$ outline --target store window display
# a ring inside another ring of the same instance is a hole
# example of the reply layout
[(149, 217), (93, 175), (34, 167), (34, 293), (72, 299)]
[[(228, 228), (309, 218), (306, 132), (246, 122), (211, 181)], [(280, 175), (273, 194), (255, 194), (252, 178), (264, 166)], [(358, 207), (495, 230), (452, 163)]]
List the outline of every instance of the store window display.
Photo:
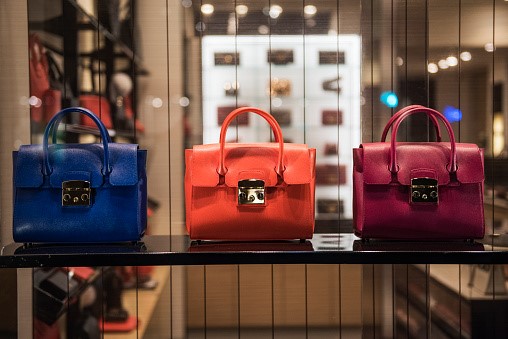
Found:
[[(2, 52), (1, 104), (4, 115), (2, 122), (1, 183), (2, 245), (12, 243), (12, 167), (11, 152), (21, 145), (41, 143), (46, 120), (59, 109), (78, 105), (87, 106), (105, 123), (114, 142), (136, 143), (148, 150), (148, 239), (186, 237), (184, 198), (184, 149), (217, 140), (222, 121), (232, 109), (249, 104), (271, 113), (283, 130), (284, 142), (305, 143), (317, 149), (315, 217), (316, 231), (311, 243), (313, 252), (300, 248), (297, 252), (319, 255), (328, 250), (334, 253), (351, 246), (350, 254), (393, 251), (399, 255), (381, 264), (363, 262), (322, 265), (305, 264), (239, 263), (231, 265), (166, 265), (146, 266), (133, 262), (111, 268), (99, 264), (94, 269), (103, 285), (89, 281), (100, 292), (112, 286), (115, 303), (100, 302), (99, 311), (91, 309), (91, 290), (79, 288), (79, 277), (59, 268), (20, 271), (17, 291), (32, 291), (32, 298), (17, 305), (27, 314), (18, 318), (18, 329), (36, 335), (42, 325), (31, 321), (43, 311), (38, 305), (39, 274), (53, 274), (64, 278), (64, 302), (70, 302), (56, 322), (62, 338), (77, 306), (88, 315), (80, 318), (79, 330), (100, 329), (105, 310), (116, 309), (118, 324), (133, 316), (133, 330), (102, 333), (106, 336), (157, 338), (163, 333), (174, 337), (277, 336), (290, 333), (296, 336), (351, 337), (443, 336), (502, 337), (505, 329), (496, 320), (506, 318), (505, 291), (506, 273), (502, 261), (489, 267), (476, 265), (401, 264), (397, 261), (416, 254), (414, 245), (399, 244), (378, 248), (376, 243), (353, 242), (352, 177), (353, 165), (352, 148), (364, 142), (377, 142), (388, 119), (401, 108), (418, 103), (444, 112), (448, 105), (453, 108), (447, 116), (458, 142), (476, 144), (485, 150), (485, 239), (474, 244), (473, 256), (502, 246), (507, 227), (505, 208), (504, 142), (507, 99), (505, 24), (508, 10), (504, 1), (359, 1), (273, 2), (129, 0), (110, 1), (50, 0), (44, 1), (5, 1), (0, 5), (1, 27)], [(228, 142), (272, 141), (269, 128), (253, 115), (231, 125)], [(431, 120), (415, 115), (399, 127), (398, 140), (425, 142), (436, 138)], [(86, 122), (72, 116), (58, 133), (59, 143), (92, 142), (101, 141)], [(168, 253), (202, 254), (200, 246), (173, 247), (175, 243), (167, 240)], [(490, 315), (479, 333), (476, 312)], [(83, 292), (77, 305), (66, 298), (76, 290)], [(397, 101), (381, 99), (384, 92), (396, 94)], [(465, 252), (448, 244), (436, 250)], [(42, 70), (46, 80), (33, 83)], [(427, 248), (429, 258), (437, 252)]]

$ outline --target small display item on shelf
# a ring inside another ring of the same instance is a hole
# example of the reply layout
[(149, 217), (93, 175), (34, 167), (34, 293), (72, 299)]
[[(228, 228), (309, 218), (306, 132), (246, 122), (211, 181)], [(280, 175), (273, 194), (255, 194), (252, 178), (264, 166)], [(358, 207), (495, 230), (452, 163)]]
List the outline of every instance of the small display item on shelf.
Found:
[(229, 82), (229, 81), (224, 84), (225, 97), (226, 96), (237, 96), (239, 95), (239, 91), (240, 85), (237, 81)]
[(290, 96), (291, 94), (292, 85), (290, 79), (272, 78), (269, 84), (269, 89), (268, 87), (269, 92), (272, 97), (286, 96)]
[(240, 65), (240, 55), (239, 53), (231, 52), (216, 52), (218, 53), (214, 53), (214, 61), (215, 65), (220, 66)]
[(46, 324), (51, 325), (64, 313), (71, 299), (76, 296), (80, 288), (80, 282), (73, 278), (65, 271), (58, 268), (50, 269), (36, 269), (34, 272), (34, 301), (35, 305), (34, 310), (35, 316)]
[(341, 51), (319, 51), (319, 64), (322, 65), (328, 65), (345, 64), (345, 52)]
[(139, 321), (137, 317), (135, 316), (127, 316), (127, 317), (124, 321), (120, 322), (106, 321), (100, 321), (99, 324), (101, 330), (106, 333), (123, 332), (130, 332), (136, 329), (138, 325)]
[[(217, 122), (219, 126), (221, 126), (226, 118), (229, 114), (230, 113), (238, 107), (235, 106), (221, 106), (217, 108)], [(238, 116), (233, 123), (235, 123), (239, 126), (248, 126), (249, 124), (249, 116), (248, 114), (244, 114), (239, 116)]]
[(336, 155), (338, 154), (338, 144), (336, 143), (326, 143), (324, 147), (324, 151), (323, 152), (325, 156)]
[(286, 127), (291, 125), (291, 111), (289, 110), (273, 110), (271, 113), (272, 115), (277, 121), (281, 127)]
[(70, 273), (69, 274), (71, 277), (79, 279), (82, 281), (86, 281), (88, 280), (94, 275), (95, 271), (96, 270), (91, 267), (66, 267), (65, 270)]
[(326, 126), (329, 125), (340, 125), (342, 124), (343, 116), (342, 118), (343, 115), (341, 110), (334, 110), (326, 109), (322, 111), (322, 124)]
[(294, 50), (279, 49), (277, 50), (271, 50), (267, 51), (267, 62), (276, 65), (286, 65), (294, 62), (293, 51)]
[(341, 91), (340, 82), (341, 78), (339, 75), (339, 77), (327, 80), (324, 80), (322, 83), (322, 89), (325, 91), (340, 93)]
[(317, 200), (317, 210), (318, 214), (343, 214), (344, 212), (344, 207), (343, 200), (331, 199), (327, 199), (323, 198)]
[(324, 164), (316, 165), (316, 184), (321, 185), (342, 185), (346, 184), (346, 168), (344, 165)]
[(124, 289), (131, 289), (135, 288), (147, 290), (151, 290), (155, 289), (158, 285), (158, 281), (153, 279), (152, 275), (154, 267), (152, 266), (123, 266), (120, 271), (120, 276), (121, 274)]

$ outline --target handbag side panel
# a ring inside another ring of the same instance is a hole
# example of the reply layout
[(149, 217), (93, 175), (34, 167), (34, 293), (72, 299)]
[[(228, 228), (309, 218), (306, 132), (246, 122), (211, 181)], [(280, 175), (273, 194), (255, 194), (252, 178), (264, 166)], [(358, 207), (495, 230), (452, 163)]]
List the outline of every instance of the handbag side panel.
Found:
[(356, 236), (362, 237), (364, 218), (363, 189), (363, 175), (362, 171), (363, 165), (363, 148), (354, 148), (353, 151), (353, 230)]

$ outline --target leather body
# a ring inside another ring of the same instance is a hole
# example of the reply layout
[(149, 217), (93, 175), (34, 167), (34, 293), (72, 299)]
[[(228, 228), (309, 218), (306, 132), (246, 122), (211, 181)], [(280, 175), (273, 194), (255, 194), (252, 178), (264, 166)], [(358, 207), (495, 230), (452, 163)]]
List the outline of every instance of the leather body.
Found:
[[(276, 172), (278, 157), (279, 143), (238, 144), (226, 143), (224, 150), (224, 162), (227, 172), (222, 180), (217, 171), (220, 157), (220, 144), (199, 145), (187, 150), (185, 154), (186, 163), (185, 182), (186, 226), (191, 239), (200, 240), (261, 240), (308, 239), (312, 237), (314, 229), (315, 165), (315, 150), (300, 144), (284, 144), (283, 162), (285, 168), (282, 181)], [(238, 200), (238, 181), (246, 179), (256, 179), (265, 181), (265, 204), (261, 206), (257, 205), (239, 205)]]
[[(448, 167), (450, 155), (450, 143), (444, 142), (410, 143), (396, 142), (396, 153), (398, 170), (396, 174), (390, 172), (390, 142), (378, 142), (376, 143), (366, 143), (353, 150), (354, 169), (353, 174), (353, 199), (354, 231), (357, 236), (364, 238), (429, 240), (464, 239), (482, 238), (484, 234), (483, 187), (484, 180), (483, 151), (473, 144), (456, 143), (456, 155), (457, 171), (451, 175)], [(436, 179), (438, 183), (438, 203), (425, 203), (411, 202), (411, 179), (422, 177)]]
[[(109, 143), (109, 165), (112, 172), (103, 176), (103, 167), (104, 149), (102, 144), (60, 144), (49, 145), (48, 150), (52, 171), (49, 175), (43, 175), (43, 145), (22, 145), (18, 151), (13, 152), (13, 200), (14, 204), (13, 229), (13, 237), (16, 242), (73, 243), (96, 243), (136, 241), (142, 237), (146, 229), (147, 197), (146, 162), (147, 151), (138, 149), (138, 145)], [(90, 182), (92, 190), (91, 205), (86, 207), (78, 206), (62, 206), (62, 182), (70, 180), (85, 180)]]

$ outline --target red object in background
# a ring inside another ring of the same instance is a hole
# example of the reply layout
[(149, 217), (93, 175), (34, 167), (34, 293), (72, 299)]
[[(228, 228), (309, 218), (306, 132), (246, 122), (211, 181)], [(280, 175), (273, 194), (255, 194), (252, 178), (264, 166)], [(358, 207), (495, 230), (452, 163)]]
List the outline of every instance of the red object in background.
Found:
[(60, 339), (60, 333), (57, 321), (51, 325), (49, 325), (45, 323), (37, 318), (33, 318), (33, 324), (34, 332), (33, 330), (34, 339)]
[[(124, 98), (125, 112), (125, 117), (128, 119), (133, 120), (134, 118), (134, 112), (132, 106), (132, 99), (131, 95), (128, 95), (128, 96)], [(135, 128), (138, 132), (143, 133), (145, 132), (145, 128), (143, 124), (138, 120), (140, 119), (135, 119)]]
[(83, 281), (87, 281), (95, 272), (94, 268), (88, 267), (66, 267), (65, 269), (68, 271), (72, 272), (73, 276), (74, 277), (78, 278)]
[(37, 123), (48, 122), (54, 114), (60, 111), (62, 94), (60, 90), (51, 88), (49, 76), (49, 67), (45, 49), (37, 34), (31, 34), (29, 38), (29, 69), (30, 91), (30, 107), (31, 119)]
[[(113, 124), (111, 114), (110, 105), (108, 101), (105, 97), (91, 94), (81, 95), (79, 98), (79, 105), (93, 112), (103, 123), (108, 129), (113, 129)], [(84, 115), (80, 115), (81, 124), (88, 127), (97, 128), (96, 124), (89, 118)]]
[(101, 331), (106, 332), (128, 332), (132, 331), (136, 329), (139, 323), (138, 317), (134, 316), (129, 316), (126, 321), (120, 322), (113, 322), (99, 321), (99, 326)]

